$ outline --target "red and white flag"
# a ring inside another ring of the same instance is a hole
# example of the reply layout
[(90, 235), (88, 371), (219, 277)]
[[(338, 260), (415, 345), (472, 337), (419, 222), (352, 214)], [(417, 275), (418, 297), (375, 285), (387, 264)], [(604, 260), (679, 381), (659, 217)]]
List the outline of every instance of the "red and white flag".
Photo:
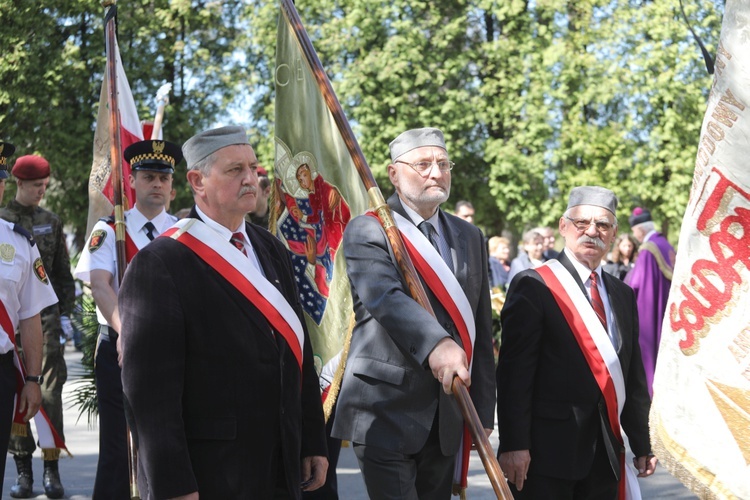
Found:
[(690, 199), (683, 219), (672, 283), (664, 322), (653, 387), (654, 396), (650, 419), (652, 448), (661, 463), (701, 498), (750, 498), (750, 309), (747, 302), (750, 285), (750, 190), (750, 40), (747, 21), (750, 16), (750, 2), (729, 0), (726, 5), (716, 63), (716, 72), (701, 132)]
[[(98, 115), (93, 148), (93, 161), (89, 181), (89, 210), (87, 226), (87, 238), (98, 219), (108, 216), (113, 212), (113, 188), (110, 178), (111, 172), (110, 149), (110, 122), (108, 104), (108, 76), (106, 71), (101, 89)], [(120, 139), (123, 152), (132, 143), (143, 140), (143, 133), (136, 106), (124, 70), (117, 43), (114, 44), (117, 78), (117, 91), (121, 136)], [(130, 187), (127, 181), (130, 171), (130, 165), (122, 158), (123, 193), (125, 209), (132, 207), (135, 202), (135, 194)]]

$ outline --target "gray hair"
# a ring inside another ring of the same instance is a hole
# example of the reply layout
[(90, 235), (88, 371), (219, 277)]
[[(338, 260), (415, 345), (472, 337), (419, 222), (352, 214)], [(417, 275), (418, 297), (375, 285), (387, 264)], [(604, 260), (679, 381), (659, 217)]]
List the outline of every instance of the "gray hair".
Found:
[(210, 175), (211, 167), (216, 160), (217, 150), (206, 157), (196, 162), (187, 169), (190, 170), (197, 170), (201, 172), (204, 176), (208, 177)]
[(655, 230), (655, 225), (654, 223), (651, 219), (650, 221), (646, 221), (640, 224), (633, 226), (633, 228), (637, 228), (645, 232), (645, 233), (649, 233), (650, 231)]

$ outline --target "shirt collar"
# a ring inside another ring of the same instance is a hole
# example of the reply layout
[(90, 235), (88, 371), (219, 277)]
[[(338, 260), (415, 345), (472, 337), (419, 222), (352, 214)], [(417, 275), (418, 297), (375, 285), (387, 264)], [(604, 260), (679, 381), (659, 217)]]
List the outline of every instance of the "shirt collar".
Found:
[(399, 197), (403, 208), (407, 215), (416, 226), (419, 226), (423, 221), (427, 220), (433, 227), (437, 233), (438, 237), (442, 236), (441, 233), (439, 213), (440, 212), (439, 207), (435, 212), (429, 219), (425, 219), (410, 207)]
[(242, 233), (245, 238), (245, 243), (250, 245), (250, 241), (246, 232), (244, 220), (241, 222), (239, 227), (232, 231), (212, 219), (208, 216), (196, 205), (195, 207), (196, 211), (205, 224), (218, 233), (226, 240), (229, 241), (234, 233), (238, 232)]
[(652, 230), (648, 232), (644, 238), (643, 243), (644, 241), (644, 243), (648, 241), (655, 235), (657, 231), (656, 230)]
[[(581, 279), (581, 282), (585, 284), (590, 278), (592, 270), (585, 266), (577, 260), (572, 252), (566, 247), (562, 250), (565, 252), (568, 258), (572, 263), (576, 271)], [(592, 271), (597, 272), (598, 279), (598, 283), (602, 283), (602, 268), (601, 263)]]
[[(133, 230), (140, 231), (149, 219), (139, 211), (136, 204), (136, 206), (127, 212), (127, 218), (129, 225)], [(165, 209), (163, 209), (157, 216), (150, 220), (153, 224), (157, 233), (157, 235), (161, 233), (164, 225), (167, 221), (168, 216)]]

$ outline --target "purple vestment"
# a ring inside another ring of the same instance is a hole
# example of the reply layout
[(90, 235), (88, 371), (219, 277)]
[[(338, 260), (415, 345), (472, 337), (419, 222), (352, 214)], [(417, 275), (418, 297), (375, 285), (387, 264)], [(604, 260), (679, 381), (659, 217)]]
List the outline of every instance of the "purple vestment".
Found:
[(636, 296), (639, 320), (639, 338), (642, 357), (648, 385), (649, 394), (653, 396), (652, 384), (661, 334), (662, 324), (664, 318), (674, 265), (675, 250), (661, 233), (652, 233), (650, 237), (641, 245), (634, 267), (624, 280), (633, 288)]

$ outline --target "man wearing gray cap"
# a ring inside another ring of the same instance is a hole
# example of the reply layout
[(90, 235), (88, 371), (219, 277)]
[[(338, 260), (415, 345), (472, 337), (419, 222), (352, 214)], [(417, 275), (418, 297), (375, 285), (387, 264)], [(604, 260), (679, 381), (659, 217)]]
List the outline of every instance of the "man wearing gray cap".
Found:
[[(355, 218), (346, 227), (343, 244), (356, 317), (356, 321), (334, 421), (332, 436), (352, 441), (370, 499), (449, 499), (452, 481), (462, 482), (461, 465), (466, 456), (458, 451), (462, 445), (462, 415), (451, 393), (452, 378), (459, 376), (469, 387), (477, 412), (488, 435), (492, 431), (495, 400), (490, 305), (486, 249), (481, 231), (472, 224), (439, 210), (450, 194), (452, 166), (441, 131), (431, 127), (402, 132), (390, 145), (391, 160), (387, 170), (396, 193), (387, 201), (435, 312), (434, 317), (412, 299), (381, 224), (369, 214)], [(463, 441), (467, 454), (471, 443)]]
[(627, 435), (639, 477), (647, 477), (655, 471), (656, 459), (650, 453), (648, 418), (650, 403), (638, 340), (638, 320), (634, 292), (619, 280), (601, 271), (601, 262), (617, 233), (616, 197), (609, 189), (584, 185), (571, 190), (567, 209), (559, 221), (559, 231), (565, 240), (565, 247), (557, 259), (521, 273), (511, 282), (507, 300), (501, 313), (502, 341), (497, 371), (498, 398), (499, 460), (516, 498), (545, 499), (622, 498), (625, 490), (633, 495), (627, 498), (641, 498), (635, 471), (625, 464), (622, 428)]
[(287, 250), (269, 232), (245, 221), (245, 214), (254, 210), (258, 187), (258, 161), (242, 127), (230, 126), (201, 132), (182, 145), (188, 167), (187, 178), (196, 200), (191, 213), (138, 253), (127, 270), (119, 296), (123, 354), (122, 376), (124, 392), (133, 410), (132, 426), (138, 438), (140, 498), (300, 498), (302, 491), (316, 489), (325, 481), (327, 466), (324, 423), (318, 381)]

